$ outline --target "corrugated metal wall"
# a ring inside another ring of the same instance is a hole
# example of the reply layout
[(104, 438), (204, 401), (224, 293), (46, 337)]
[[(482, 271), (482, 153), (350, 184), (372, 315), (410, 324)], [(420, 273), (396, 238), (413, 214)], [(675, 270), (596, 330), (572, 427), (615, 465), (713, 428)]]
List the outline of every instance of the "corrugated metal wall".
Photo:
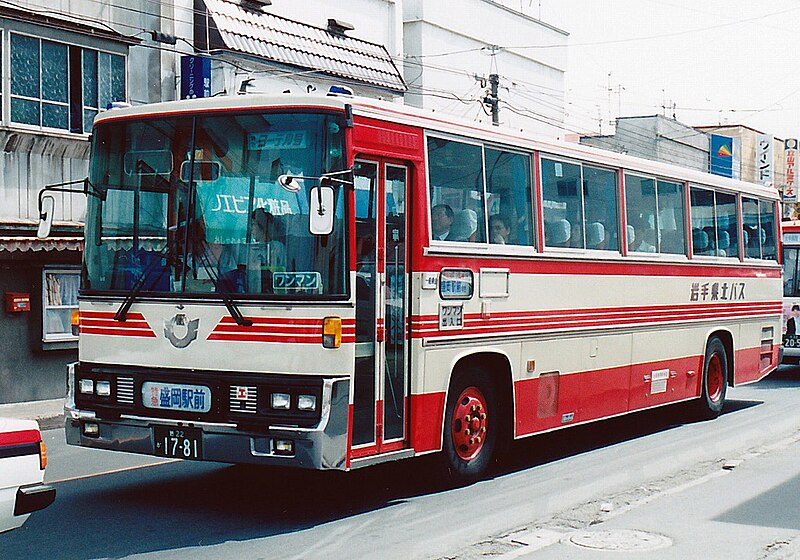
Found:
[[(86, 140), (47, 135), (0, 131), (0, 145), (3, 149), (0, 159), (0, 222), (11, 223), (18, 221), (29, 222), (38, 220), (38, 193), (45, 185), (75, 180), (81, 180), (87, 175), (89, 144)], [(79, 194), (54, 193), (56, 198), (55, 221), (83, 222), (86, 205), (85, 195)]]

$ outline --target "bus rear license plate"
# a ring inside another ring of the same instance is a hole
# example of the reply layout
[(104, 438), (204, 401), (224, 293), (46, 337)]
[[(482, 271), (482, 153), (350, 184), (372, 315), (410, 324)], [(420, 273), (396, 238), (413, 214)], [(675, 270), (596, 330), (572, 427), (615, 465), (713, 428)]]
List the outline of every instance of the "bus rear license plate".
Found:
[(198, 460), (202, 459), (202, 430), (195, 428), (177, 428), (165, 426), (153, 426), (154, 447), (155, 455), (164, 457), (194, 460)]

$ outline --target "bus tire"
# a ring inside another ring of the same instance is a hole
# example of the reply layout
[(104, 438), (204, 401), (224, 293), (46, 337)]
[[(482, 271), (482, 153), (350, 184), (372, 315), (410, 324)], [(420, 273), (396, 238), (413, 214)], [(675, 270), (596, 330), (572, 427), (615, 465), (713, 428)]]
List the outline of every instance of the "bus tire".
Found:
[(723, 408), (727, 389), (729, 369), (729, 363), (725, 346), (718, 337), (714, 337), (709, 340), (705, 353), (700, 400), (696, 411), (699, 418), (703, 420), (710, 420), (719, 416)]
[(450, 388), (446, 405), (443, 435), (442, 469), (447, 481), (456, 484), (468, 484), (477, 480), (486, 472), (492, 461), (497, 443), (500, 421), (496, 388), (487, 372), (481, 367), (473, 367), (456, 377)]

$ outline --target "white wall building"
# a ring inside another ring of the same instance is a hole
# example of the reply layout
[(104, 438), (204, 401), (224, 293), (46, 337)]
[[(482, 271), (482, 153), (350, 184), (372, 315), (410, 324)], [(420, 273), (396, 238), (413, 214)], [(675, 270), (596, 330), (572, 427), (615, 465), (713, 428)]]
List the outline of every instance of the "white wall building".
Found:
[[(489, 75), (495, 73), (499, 75), (500, 125), (537, 131), (552, 136), (562, 136), (565, 108), (564, 74), (566, 67), (566, 47), (568, 34), (521, 11), (523, 5), (519, 1), (465, 0), (404, 0), (404, 37), (405, 77), (409, 90), (405, 97), (407, 104), (491, 122), (481, 102), (487, 92)], [(543, 50), (534, 47), (549, 46)]]
[(490, 73), (499, 75), (499, 119), (502, 126), (534, 130), (556, 137), (564, 120), (564, 72), (566, 57), (564, 48), (536, 49), (543, 45), (565, 46), (568, 34), (533, 17), (519, 0), (303, 0), (13, 0), (0, 0), (0, 294), (29, 294), (31, 311), (0, 316), (0, 326), (14, 352), (0, 352), (0, 403), (62, 396), (64, 364), (75, 359), (76, 338), (72, 336), (68, 316), (76, 304), (86, 200), (82, 194), (56, 193), (54, 238), (44, 241), (35, 238), (38, 194), (44, 185), (82, 180), (88, 172), (89, 135), (94, 117), (112, 102), (148, 103), (177, 99), (181, 90), (181, 56), (189, 55), (211, 58), (211, 94), (237, 94), (245, 83), (246, 91), (322, 93), (332, 84), (348, 85), (356, 94), (379, 97), (489, 123), (484, 102)]

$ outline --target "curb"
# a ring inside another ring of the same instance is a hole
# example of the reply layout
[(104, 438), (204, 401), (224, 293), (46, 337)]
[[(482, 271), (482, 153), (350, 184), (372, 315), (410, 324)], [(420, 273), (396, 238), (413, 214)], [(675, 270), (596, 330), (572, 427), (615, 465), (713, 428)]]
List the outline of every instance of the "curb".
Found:
[(23, 419), (36, 420), (41, 430), (47, 430), (62, 427), (64, 423), (64, 398), (55, 399), (14, 403), (0, 404), (0, 416)]

